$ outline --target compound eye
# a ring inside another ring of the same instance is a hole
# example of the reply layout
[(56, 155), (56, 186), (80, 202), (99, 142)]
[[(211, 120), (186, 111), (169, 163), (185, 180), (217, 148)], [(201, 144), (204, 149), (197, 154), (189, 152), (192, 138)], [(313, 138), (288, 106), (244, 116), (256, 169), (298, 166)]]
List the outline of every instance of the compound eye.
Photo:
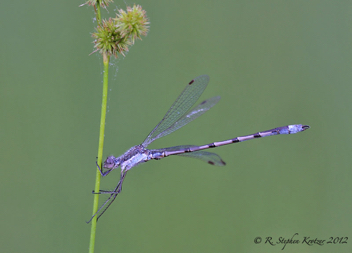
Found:
[(104, 162), (104, 166), (102, 167), (109, 169), (111, 169), (115, 167), (115, 157), (111, 156), (109, 156)]

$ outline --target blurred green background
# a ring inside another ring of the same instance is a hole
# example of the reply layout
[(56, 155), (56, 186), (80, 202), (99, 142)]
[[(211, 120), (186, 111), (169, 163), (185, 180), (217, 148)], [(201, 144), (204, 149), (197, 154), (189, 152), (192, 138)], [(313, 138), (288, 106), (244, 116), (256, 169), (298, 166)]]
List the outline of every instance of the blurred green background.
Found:
[[(161, 118), (188, 82), (198, 75), (208, 74), (211, 82), (201, 99), (219, 95), (223, 98), (211, 111), (182, 129), (152, 144), (150, 148), (189, 144), (205, 144), (289, 124), (308, 124), (312, 128), (298, 135), (273, 137), (213, 149), (228, 163), (225, 167), (214, 167), (197, 160), (174, 156), (160, 161), (152, 161), (132, 169), (125, 180), (122, 194), (98, 222), (96, 252), (282, 252), (283, 245), (272, 246), (264, 243), (266, 237), (272, 237), (275, 243), (280, 237), (302, 239), (307, 237), (327, 240), (331, 237), (352, 237), (351, 131), (352, 35), (352, 1), (146, 1), (135, 2), (115, 2), (102, 14), (106, 17), (115, 16), (114, 9), (140, 3), (146, 11), (151, 23), (150, 33), (132, 47), (126, 58), (115, 59), (110, 69), (109, 96), (104, 157), (112, 154), (118, 156), (134, 145), (141, 143)], [(97, 54), (88, 56), (93, 50), (91, 34), (96, 26), (91, 6), (77, 7), (84, 1), (3, 1), (1, 11), (1, 84), (0, 88), (1, 116), (0, 146), (1, 172), (1, 231), (0, 242), (1, 252), (88, 252), (90, 226), (84, 222), (91, 218), (96, 167), (102, 84), (102, 57)], [(351, 241), (346, 244), (286, 245), (284, 252), (352, 252)], [(119, 174), (117, 170), (102, 180), (102, 189), (111, 190), (118, 182)], [(254, 244), (255, 237), (263, 237), (263, 243)]]

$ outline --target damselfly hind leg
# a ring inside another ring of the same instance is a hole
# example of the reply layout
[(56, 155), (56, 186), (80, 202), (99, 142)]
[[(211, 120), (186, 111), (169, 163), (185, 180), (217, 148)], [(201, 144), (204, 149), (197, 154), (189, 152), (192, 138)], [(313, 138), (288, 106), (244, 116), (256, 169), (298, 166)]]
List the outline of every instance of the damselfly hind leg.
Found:
[(118, 194), (122, 191), (122, 184), (124, 179), (125, 179), (127, 172), (128, 171), (121, 171), (121, 175), (120, 180), (118, 184), (113, 191), (110, 191), (100, 190), (100, 192), (91, 192), (94, 194), (111, 194), (109, 198), (103, 203), (96, 213), (92, 216), (90, 220), (86, 222), (87, 224), (91, 222), (94, 217), (100, 212), (105, 205), (107, 205), (103, 211), (100, 214), (97, 219), (98, 222), (98, 220), (110, 206), (116, 198)]

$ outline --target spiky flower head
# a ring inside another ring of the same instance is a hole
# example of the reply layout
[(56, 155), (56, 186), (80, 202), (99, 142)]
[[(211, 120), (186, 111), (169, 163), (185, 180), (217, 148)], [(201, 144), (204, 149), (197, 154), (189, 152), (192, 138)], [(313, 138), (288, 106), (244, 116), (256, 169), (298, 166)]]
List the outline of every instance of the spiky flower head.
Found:
[(96, 39), (94, 41), (96, 50), (91, 53), (99, 51), (102, 55), (105, 51), (109, 56), (114, 55), (117, 59), (117, 52), (125, 56), (124, 53), (128, 51), (128, 46), (131, 45), (131, 41), (126, 37), (122, 36), (120, 32), (116, 28), (116, 23), (113, 19), (109, 18), (109, 20), (102, 20), (102, 24), (96, 28), (96, 32), (92, 34), (92, 37)]
[(114, 20), (116, 21), (117, 25), (116, 24), (117, 31), (119, 31), (123, 37), (130, 37), (132, 44), (134, 44), (136, 38), (141, 39), (141, 35), (146, 36), (149, 30), (149, 25), (148, 19), (146, 15), (146, 11), (142, 9), (141, 5), (134, 5), (132, 8), (128, 6), (127, 8), (127, 12), (121, 9)]
[(91, 6), (95, 6), (100, 3), (101, 6), (105, 8), (109, 5), (108, 4), (113, 2), (113, 0), (88, 0), (88, 1), (81, 5), (80, 6), (80, 7), (85, 5), (87, 4)]

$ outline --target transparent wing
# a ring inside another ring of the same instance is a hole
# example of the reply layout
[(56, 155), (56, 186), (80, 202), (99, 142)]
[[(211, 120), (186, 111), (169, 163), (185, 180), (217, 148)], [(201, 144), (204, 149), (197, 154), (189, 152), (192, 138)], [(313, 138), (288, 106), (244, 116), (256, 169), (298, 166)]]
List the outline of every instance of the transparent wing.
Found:
[(222, 160), (220, 156), (215, 153), (203, 151), (193, 151), (195, 152), (179, 154), (179, 156), (194, 158), (201, 160), (208, 163), (209, 164), (219, 166), (223, 166), (227, 164)]
[(161, 132), (153, 138), (152, 138), (148, 144), (152, 142), (157, 139), (172, 133), (173, 132), (184, 126), (197, 118), (203, 114), (215, 105), (220, 99), (219, 95), (218, 97), (213, 97), (200, 103), (200, 104), (195, 107), (189, 112), (182, 117), (172, 125), (168, 128)]
[[(191, 121), (184, 121), (185, 123), (174, 130), (172, 130), (174, 124), (182, 118), (189, 110), (199, 98), (205, 89), (209, 81), (209, 77), (207, 75), (203, 75), (196, 78), (189, 83), (167, 112), (163, 118), (156, 126), (147, 137), (142, 144), (145, 147), (157, 139), (167, 134), (160, 134), (167, 130), (168, 135)], [(195, 117), (192, 117), (192, 120), (204, 113), (206, 110), (204, 112)], [(206, 107), (207, 102), (203, 107)], [(207, 109), (208, 110), (212, 107), (210, 107)]]
[[(223, 166), (227, 164), (222, 160), (220, 156), (215, 153), (204, 151), (200, 150), (202, 151), (197, 151), (185, 153), (177, 154), (177, 156), (182, 156), (186, 157), (195, 158), (203, 161), (209, 164), (219, 166)], [(196, 147), (193, 145), (183, 145), (181, 146), (176, 146), (167, 148), (159, 149), (159, 151), (174, 151), (178, 150), (187, 149), (191, 147)]]

